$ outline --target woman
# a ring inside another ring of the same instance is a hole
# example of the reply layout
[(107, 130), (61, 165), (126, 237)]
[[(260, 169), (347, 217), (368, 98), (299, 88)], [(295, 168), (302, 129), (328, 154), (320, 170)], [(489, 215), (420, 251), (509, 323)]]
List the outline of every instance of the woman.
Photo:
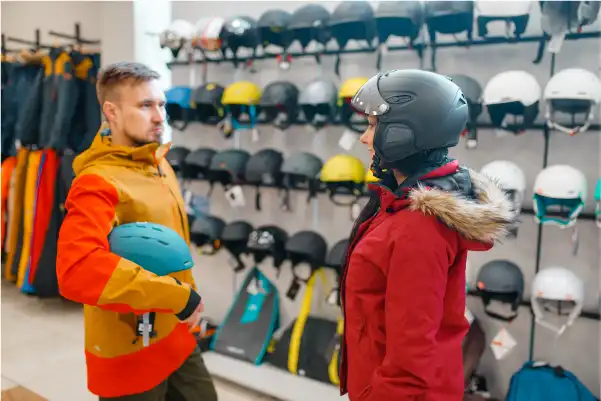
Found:
[(501, 189), (489, 179), (463, 167), (448, 157), (448, 148), (456, 145), (468, 119), (468, 105), (459, 87), (443, 75), (417, 70), (395, 70), (372, 77), (351, 100), (354, 107), (368, 115), (369, 126), (360, 139), (372, 155), (372, 172), (382, 180), (372, 187), (371, 199), (359, 216), (352, 231), (341, 286), (341, 298), (345, 319), (340, 377), (341, 394), (349, 393), (350, 401), (460, 401), (463, 397), (462, 342), (469, 326), (465, 318), (465, 265), (468, 251), (484, 251), (490, 249), (495, 241), (504, 237), (512, 220), (511, 205)]

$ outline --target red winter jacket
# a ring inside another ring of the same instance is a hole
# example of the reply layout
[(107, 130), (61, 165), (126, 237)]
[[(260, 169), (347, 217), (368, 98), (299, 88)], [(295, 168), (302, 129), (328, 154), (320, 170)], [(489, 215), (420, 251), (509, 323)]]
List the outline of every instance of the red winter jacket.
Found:
[(422, 185), (405, 196), (399, 197), (383, 186), (371, 186), (380, 196), (380, 209), (374, 216), (359, 227), (357, 237), (350, 246), (341, 286), (341, 296), (345, 320), (340, 377), (341, 395), (348, 393), (350, 401), (460, 401), (463, 397), (464, 384), (462, 354), (462, 342), (470, 326), (465, 318), (465, 265), (468, 251), (484, 251), (491, 248), (494, 241), (505, 236), (512, 217), (511, 206), (503, 191), (487, 178), (473, 171), (458, 167), (457, 162), (453, 162), (421, 178)]

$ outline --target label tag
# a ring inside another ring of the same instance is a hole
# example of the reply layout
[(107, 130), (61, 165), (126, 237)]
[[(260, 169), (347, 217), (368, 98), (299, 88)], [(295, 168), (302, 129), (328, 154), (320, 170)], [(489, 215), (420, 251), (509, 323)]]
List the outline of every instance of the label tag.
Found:
[(186, 189), (185, 191), (184, 189), (184, 200), (185, 210), (186, 214), (190, 215), (194, 215), (195, 214), (194, 209), (192, 204), (193, 194), (191, 191)]
[(335, 306), (339, 306), (339, 295), (340, 297), (339, 289), (335, 288), (337, 289), (333, 289), (329, 294), (326, 299), (326, 303), (329, 305)]
[(258, 142), (260, 138), (259, 132), (258, 128), (253, 128), (251, 134), (251, 141), (254, 142)]
[(294, 300), (296, 297), (301, 286), (298, 280), (294, 279), (290, 286), (289, 290), (287, 291), (286, 295), (289, 299)]
[(239, 264), (235, 257), (231, 256), (228, 259), (228, 265), (234, 269), (238, 267), (239, 265)]
[(230, 206), (235, 208), (244, 207), (246, 203), (242, 188), (238, 184), (225, 192), (225, 196)]
[(579, 232), (576, 226), (573, 228), (573, 232), (571, 237), (572, 251), (572, 252), (574, 256), (577, 255), (579, 247)]
[(353, 203), (351, 206), (351, 220), (354, 221), (358, 218), (360, 213), (361, 213), (361, 206), (357, 203)]
[(497, 360), (501, 360), (517, 345), (517, 341), (513, 338), (505, 328), (502, 328), (493, 339), (491, 343), (491, 348), (493, 352), (494, 356)]
[(561, 49), (565, 39), (565, 32), (560, 34), (552, 35), (548, 45), (548, 51), (551, 53), (559, 53)]
[(510, 133), (510, 131), (505, 130), (501, 128), (496, 128), (494, 129), (495, 135), (496, 137), (500, 137), (499, 138), (508, 136)]
[(340, 139), (338, 143), (338, 145), (342, 148), (347, 151), (350, 151), (356, 142), (358, 138), (358, 134), (351, 131), (347, 129), (348, 130), (345, 130)]
[[(147, 315), (146, 314), (142, 315), (137, 316), (136, 331), (136, 336), (143, 336), (145, 332), (144, 315)], [(148, 325), (146, 329), (146, 332), (150, 334), (151, 338), (153, 335), (153, 329), (156, 315), (152, 312), (147, 314), (148, 316)]]
[(470, 325), (471, 327), (471, 325), (475, 319), (475, 317), (471, 311), (466, 307), (465, 310), (464, 315), (466, 319)]

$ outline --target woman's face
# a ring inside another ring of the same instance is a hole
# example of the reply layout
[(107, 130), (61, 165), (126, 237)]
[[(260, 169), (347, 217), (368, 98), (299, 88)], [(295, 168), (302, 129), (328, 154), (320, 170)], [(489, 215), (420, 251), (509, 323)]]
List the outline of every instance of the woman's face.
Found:
[(375, 155), (373, 144), (375, 132), (377, 125), (377, 117), (369, 115), (368, 118), (368, 127), (364, 133), (360, 136), (360, 142), (367, 146), (370, 153), (372, 159)]

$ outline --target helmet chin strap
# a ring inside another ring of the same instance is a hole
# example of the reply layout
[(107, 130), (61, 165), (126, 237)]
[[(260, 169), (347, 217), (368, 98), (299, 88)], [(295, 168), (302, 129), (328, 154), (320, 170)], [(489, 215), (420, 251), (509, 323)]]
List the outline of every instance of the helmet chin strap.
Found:
[(382, 168), (381, 166), (381, 162), (380, 158), (376, 155), (374, 155), (372, 159), (372, 162), (370, 168), (373, 172), (374, 176), (381, 179), (385, 177), (386, 173)]

